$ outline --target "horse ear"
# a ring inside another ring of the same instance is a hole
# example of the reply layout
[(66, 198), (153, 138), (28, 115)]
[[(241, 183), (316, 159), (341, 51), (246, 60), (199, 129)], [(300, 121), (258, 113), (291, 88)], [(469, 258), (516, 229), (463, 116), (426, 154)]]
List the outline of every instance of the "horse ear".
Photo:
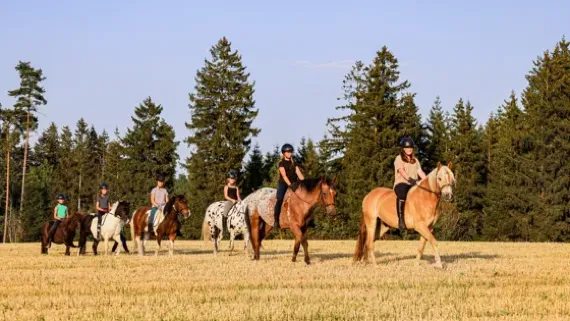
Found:
[(450, 161), (447, 166), (450, 170), (452, 167), (452, 162)]
[(438, 162), (437, 165), (437, 169), (439, 170), (441, 166), (441, 162)]
[(332, 185), (335, 186), (337, 183), (337, 176), (335, 175), (332, 181)]

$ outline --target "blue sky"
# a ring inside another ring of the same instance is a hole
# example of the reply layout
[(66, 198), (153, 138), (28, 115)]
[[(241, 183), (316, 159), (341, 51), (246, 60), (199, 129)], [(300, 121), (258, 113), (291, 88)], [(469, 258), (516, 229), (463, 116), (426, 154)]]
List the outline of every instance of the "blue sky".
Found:
[(513, 90), (519, 95), (526, 84), (525, 75), (532, 67), (532, 61), (545, 50), (552, 48), (563, 36), (570, 37), (570, 25), (564, 12), (570, 12), (570, 1), (548, 1), (543, 5), (536, 1), (289, 1), (285, 2), (235, 1), (1, 1), (0, 7), (0, 103), (10, 107), (14, 102), (6, 92), (19, 86), (19, 81), (14, 66), (22, 59), (44, 70), (48, 104), (40, 113), (41, 130), (53, 121), (60, 127), (68, 125), (74, 128), (78, 119), (83, 116), (88, 123), (112, 133), (117, 126), (122, 133), (131, 123), (132, 110), (148, 95), (164, 107), (163, 117), (175, 128), (182, 160), (189, 152), (183, 141), (188, 134), (183, 122), (189, 121), (188, 94), (193, 90), (195, 73), (209, 56), (209, 48), (225, 35), (240, 52), (256, 86), (255, 99), (260, 112), (254, 124), (263, 130), (255, 140), (265, 152), (277, 144), (291, 142), (296, 145), (302, 136), (320, 139), (326, 131), (326, 118), (338, 115), (334, 109), (341, 94), (342, 79), (354, 61), (361, 60), (368, 63), (384, 44), (400, 59), (402, 78), (410, 81), (424, 119), (436, 96), (440, 96), (445, 108), (450, 110), (460, 97), (472, 101), (478, 121), (483, 123)]

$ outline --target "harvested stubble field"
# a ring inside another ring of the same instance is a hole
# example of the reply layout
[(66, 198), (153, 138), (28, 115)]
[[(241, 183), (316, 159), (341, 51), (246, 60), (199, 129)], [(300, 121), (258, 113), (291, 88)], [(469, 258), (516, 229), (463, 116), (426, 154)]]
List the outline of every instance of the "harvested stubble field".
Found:
[[(245, 258), (241, 250), (229, 258), (223, 251), (216, 259), (202, 241), (177, 241), (175, 256), (170, 259), (165, 251), (158, 257), (150, 255), (142, 258), (135, 255), (77, 257), (74, 248), (71, 257), (65, 257), (63, 247), (55, 244), (48, 256), (40, 256), (40, 244), (20, 244), (0, 245), (0, 319), (9, 320), (316, 320), (570, 320), (570, 244), (476, 243), (440, 242), (440, 248), (444, 264), (444, 270), (433, 269), (433, 253), (428, 244), (424, 261), (418, 266), (415, 262), (416, 241), (376, 241), (378, 265), (354, 266), (350, 262), (355, 241), (309, 241), (313, 264), (308, 266), (302, 262), (290, 263), (291, 241), (265, 241), (261, 261), (253, 262)], [(154, 249), (154, 242), (150, 242), (148, 250)]]

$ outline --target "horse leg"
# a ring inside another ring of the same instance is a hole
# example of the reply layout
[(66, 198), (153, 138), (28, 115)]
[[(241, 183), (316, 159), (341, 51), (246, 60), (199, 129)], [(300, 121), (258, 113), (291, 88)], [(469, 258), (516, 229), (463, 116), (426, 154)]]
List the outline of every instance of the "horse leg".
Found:
[(94, 240), (92, 247), (94, 255), (98, 255), (97, 249), (99, 241), (98, 240)]
[[(371, 259), (372, 263), (376, 266), (376, 260), (374, 250), (375, 235), (377, 223), (377, 220), (375, 216), (372, 220), (369, 220), (369, 222), (366, 226), (366, 233), (367, 231), (365, 250), (366, 260)], [(386, 229), (385, 233), (388, 229)]]
[(304, 260), (306, 264), (310, 264), (310, 260), (308, 250), (308, 244), (307, 237), (306, 233), (307, 227), (305, 227), (301, 229), (302, 233), (302, 240), (301, 244), (303, 248), (304, 254)]
[(70, 247), (71, 246), (67, 245), (66, 246), (65, 256), (70, 256)]
[(116, 246), (119, 244), (120, 240), (120, 235), (115, 235), (114, 237), (115, 243), (116, 244), (112, 247), (116, 249), (116, 251), (115, 255), (117, 256), (119, 255), (121, 251), (121, 247)]
[(159, 252), (161, 248), (162, 234), (162, 233), (157, 231), (156, 236), (158, 247), (156, 251), (155, 252), (155, 256), (158, 256)]
[(169, 248), (169, 256), (172, 257), (174, 252), (174, 242), (176, 238), (176, 232), (173, 233), (172, 232), (169, 238), (170, 247)]
[(418, 224), (416, 231), (421, 234), (422, 237), (429, 241), (433, 248), (435, 253), (435, 262), (434, 266), (438, 268), (443, 268), (440, 256), (438, 251), (438, 247), (437, 242), (435, 238), (430, 230), (430, 228), (424, 225), (422, 225)]
[(425, 237), (421, 236), (420, 237), (420, 241), (417, 255), (416, 257), (417, 263), (419, 266), (422, 256), (423, 252), (425, 248), (425, 246), (427, 241)]
[(109, 239), (105, 238), (104, 245), (105, 243), (105, 256), (107, 256), (109, 251)]
[(137, 242), (138, 246), (138, 255), (140, 256), (144, 256), (144, 232), (142, 232), (140, 236), (136, 237)]
[(233, 252), (234, 248), (234, 245), (235, 233), (234, 229), (230, 229), (229, 232), (230, 232), (229, 241), (229, 256), (231, 256)]
[(255, 260), (259, 260), (260, 258), (260, 242), (261, 244), (260, 235), (260, 222), (261, 220), (258, 214), (254, 214), (251, 218), (251, 223), (252, 243), (254, 252), (254, 256), (253, 259)]
[(303, 239), (303, 234), (299, 226), (298, 227), (295, 223), (291, 223), (293, 224), (290, 224), (290, 228), (293, 233), (295, 237), (294, 248), (293, 253), (292, 262), (296, 262), (296, 258), (298, 254), (302, 239)]
[(243, 233), (244, 237), (244, 252), (246, 256), (246, 257), (251, 253), (250, 236), (249, 232), (247, 230)]

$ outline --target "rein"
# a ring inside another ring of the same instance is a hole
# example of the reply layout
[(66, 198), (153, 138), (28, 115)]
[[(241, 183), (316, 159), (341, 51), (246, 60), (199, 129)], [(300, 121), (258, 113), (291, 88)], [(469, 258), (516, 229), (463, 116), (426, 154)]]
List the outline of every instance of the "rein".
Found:
[[(334, 206), (334, 202), (332, 203), (327, 204), (325, 201), (324, 194), (322, 191), (322, 185), (321, 183), (320, 193), (320, 197), (323, 201), (325, 208), (329, 207), (330, 206)], [(312, 204), (312, 203), (305, 200), (300, 196), (296, 192), (296, 191), (291, 189), (291, 190), (299, 199), (308, 204)]]
[[(450, 183), (449, 183), (442, 186), (438, 186), (439, 188), (439, 192), (433, 191), (431, 189), (423, 187), (424, 186), (418, 185), (414, 185), (417, 187), (421, 189), (436, 195), (436, 196), (441, 197), (441, 190), (446, 187), (450, 186), (451, 188), (452, 184)], [(439, 172), (439, 168), (436, 172), (436, 179), (437, 177)], [(437, 186), (437, 181), (436, 184)]]

